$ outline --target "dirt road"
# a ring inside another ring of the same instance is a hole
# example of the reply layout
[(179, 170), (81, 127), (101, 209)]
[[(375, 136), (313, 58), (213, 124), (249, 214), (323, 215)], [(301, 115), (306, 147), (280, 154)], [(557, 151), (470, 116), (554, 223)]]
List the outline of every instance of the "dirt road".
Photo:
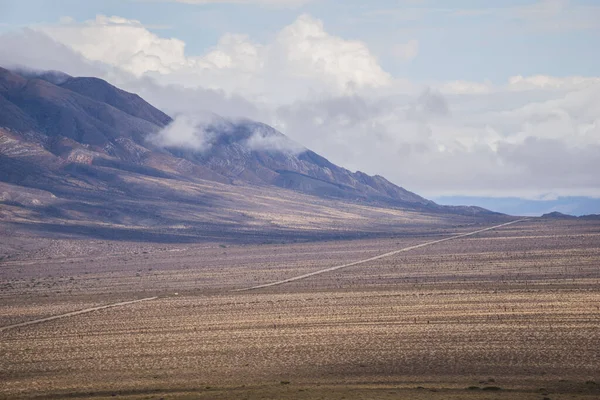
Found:
[(448, 241), (470, 236), (506, 226), (527, 220), (529, 218), (525, 218), (475, 231), (446, 238), (428, 242), (396, 250), (376, 256), (358, 261), (328, 268), (297, 276), (278, 281), (235, 290), (233, 291), (247, 291), (270, 287), (284, 284), (308, 278), (317, 275), (362, 264), (395, 255), (399, 253), (404, 252)]
[(129, 305), (145, 301), (155, 300), (158, 297), (149, 297), (151, 298), (146, 298), (130, 301), (115, 303), (110, 304), (91, 308), (84, 309), (76, 311), (44, 318), (28, 321), (21, 323), (0, 327), (0, 332), (5, 331), (11, 329), (22, 327), (68, 317), (75, 316), (92, 312), (105, 309)]

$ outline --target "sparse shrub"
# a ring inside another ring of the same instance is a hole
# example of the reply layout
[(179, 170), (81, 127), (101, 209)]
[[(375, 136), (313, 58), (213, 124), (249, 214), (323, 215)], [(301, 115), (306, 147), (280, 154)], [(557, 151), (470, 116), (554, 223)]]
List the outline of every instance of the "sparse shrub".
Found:
[(497, 386), (486, 386), (488, 387), (485, 387), (481, 390), (490, 391), (499, 391), (503, 389)]

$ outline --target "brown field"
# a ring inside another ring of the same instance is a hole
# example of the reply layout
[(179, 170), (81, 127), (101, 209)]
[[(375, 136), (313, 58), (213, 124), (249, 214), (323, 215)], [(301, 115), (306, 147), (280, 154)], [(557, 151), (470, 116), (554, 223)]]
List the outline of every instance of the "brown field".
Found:
[(234, 290), (312, 272), (477, 228), (469, 227), (393, 237), (338, 241), (252, 245), (211, 243), (195, 244), (161, 244), (39, 239), (36, 243), (13, 237), (11, 257), (0, 262), (0, 327), (106, 304), (157, 296), (155, 300), (102, 310), (28, 326), (0, 331), (0, 397), (175, 399), (284, 399), (600, 399), (600, 223), (591, 221), (535, 219), (469, 237), (449, 241), (275, 287), (241, 293)]

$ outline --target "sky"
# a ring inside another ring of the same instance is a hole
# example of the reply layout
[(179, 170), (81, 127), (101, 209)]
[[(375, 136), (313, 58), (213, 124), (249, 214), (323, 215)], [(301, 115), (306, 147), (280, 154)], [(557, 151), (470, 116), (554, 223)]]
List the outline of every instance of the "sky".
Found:
[(549, 200), (564, 196), (600, 198), (600, 13), (600, 0), (507, 0), (494, 2), (475, 0), (375, 0), (369, 1), (291, 0), (0, 0), (0, 66), (59, 70), (78, 76), (97, 76), (136, 93), (173, 116), (191, 120), (209, 111), (228, 117), (246, 117), (270, 124), (297, 142), (348, 169), (381, 175), (395, 183), (429, 198), (511, 198)]

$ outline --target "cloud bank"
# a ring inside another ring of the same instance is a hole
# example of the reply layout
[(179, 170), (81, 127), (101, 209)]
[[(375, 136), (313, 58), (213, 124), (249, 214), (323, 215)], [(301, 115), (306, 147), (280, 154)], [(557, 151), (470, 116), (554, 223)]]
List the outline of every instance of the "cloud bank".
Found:
[[(544, 195), (600, 195), (600, 116), (600, 77), (561, 77), (541, 75), (509, 77), (502, 85), (486, 81), (410, 82), (387, 73), (365, 43), (329, 34), (323, 22), (309, 15), (302, 15), (276, 32), (269, 41), (259, 42), (244, 34), (228, 33), (202, 55), (187, 55), (185, 43), (177, 38), (162, 37), (148, 30), (141, 22), (117, 17), (98, 16), (94, 21), (78, 22), (66, 19), (59, 24), (0, 35), (0, 63), (61, 70), (72, 75), (95, 75), (136, 93), (173, 115), (185, 114), (153, 140), (159, 145), (190, 145), (199, 150), (205, 149), (208, 133), (201, 128), (205, 122), (189, 117), (205, 110), (229, 117), (245, 117), (270, 124), (301, 144), (348, 168), (382, 175), (395, 183), (429, 197), (457, 195), (538, 197)], [(419, 42), (410, 42), (396, 47), (397, 56), (406, 59), (419, 56)], [(276, 149), (284, 145), (277, 140), (260, 134), (247, 143), (251, 146)]]
[(186, 87), (200, 87), (234, 93), (242, 93), (252, 98), (279, 101), (301, 94), (305, 95), (312, 91), (342, 94), (352, 92), (356, 89), (381, 87), (391, 83), (391, 77), (380, 66), (377, 60), (364, 43), (340, 38), (327, 33), (321, 21), (305, 14), (300, 16), (290, 25), (282, 29), (270, 43), (256, 43), (244, 34), (227, 33), (202, 56), (186, 56), (184, 42), (175, 38), (163, 38), (151, 32), (139, 21), (100, 15), (94, 20), (78, 23), (66, 18), (61, 24), (39, 27), (38, 31), (79, 53), (88, 60), (104, 63), (132, 74), (137, 77), (152, 77), (163, 83), (177, 84)]

